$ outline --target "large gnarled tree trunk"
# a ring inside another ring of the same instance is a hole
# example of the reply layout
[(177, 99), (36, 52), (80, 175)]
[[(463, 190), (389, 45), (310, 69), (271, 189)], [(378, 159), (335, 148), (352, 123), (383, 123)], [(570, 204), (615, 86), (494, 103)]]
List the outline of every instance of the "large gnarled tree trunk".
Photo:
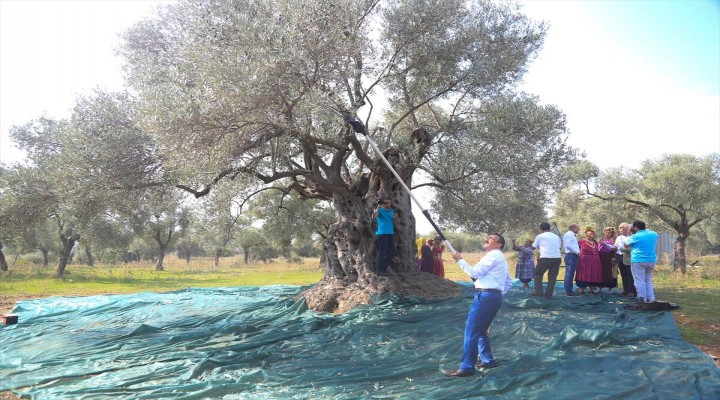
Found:
[[(322, 264), (326, 274), (318, 284), (304, 293), (304, 297), (312, 309), (331, 312), (348, 310), (359, 304), (370, 304), (374, 294), (392, 293), (399, 296), (417, 295), (429, 298), (444, 298), (460, 294), (460, 288), (457, 284), (431, 274), (418, 272), (415, 260), (415, 220), (411, 210), (410, 196), (384, 166), (376, 166), (378, 173), (369, 180), (370, 188), (366, 194), (350, 193), (344, 195), (336, 194), (333, 203), (338, 214), (338, 220), (331, 228), (327, 237), (323, 242)], [(394, 208), (398, 212), (395, 224), (395, 235), (396, 255), (389, 268), (389, 276), (375, 275), (376, 252), (375, 235), (372, 229), (372, 212), (379, 196), (392, 198)], [(400, 175), (410, 177), (412, 172), (410, 168), (395, 167)]]

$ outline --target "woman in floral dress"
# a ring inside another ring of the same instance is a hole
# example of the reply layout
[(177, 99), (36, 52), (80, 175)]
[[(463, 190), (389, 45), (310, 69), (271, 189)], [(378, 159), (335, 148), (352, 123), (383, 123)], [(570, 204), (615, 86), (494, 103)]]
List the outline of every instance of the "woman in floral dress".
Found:
[(532, 241), (528, 239), (525, 241), (523, 246), (518, 246), (515, 239), (513, 242), (513, 250), (518, 252), (515, 277), (520, 280), (522, 284), (522, 288), (529, 288), (528, 284), (533, 278), (535, 273), (534, 252), (532, 245)]

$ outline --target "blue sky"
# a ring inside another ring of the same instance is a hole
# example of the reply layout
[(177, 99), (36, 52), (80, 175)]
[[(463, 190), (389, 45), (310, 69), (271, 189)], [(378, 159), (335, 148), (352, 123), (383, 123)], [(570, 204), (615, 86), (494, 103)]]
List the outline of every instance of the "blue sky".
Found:
[(654, 61), (657, 66), (680, 81), (682, 85), (704, 94), (720, 95), (720, 0), (696, 0), (630, 1), (609, 1), (588, 1), (586, 5), (590, 13), (602, 21), (603, 31), (610, 36), (644, 58)]
[(638, 168), (641, 161), (670, 153), (706, 154), (720, 151), (720, 4), (716, 1), (670, 0), (650, 1), (535, 1), (523, 2), (526, 13), (534, 18), (547, 21), (550, 25), (544, 48), (529, 70), (522, 89), (539, 96), (542, 102), (555, 104), (566, 113), (571, 134), (569, 143), (584, 150), (590, 160), (603, 169), (614, 167)]

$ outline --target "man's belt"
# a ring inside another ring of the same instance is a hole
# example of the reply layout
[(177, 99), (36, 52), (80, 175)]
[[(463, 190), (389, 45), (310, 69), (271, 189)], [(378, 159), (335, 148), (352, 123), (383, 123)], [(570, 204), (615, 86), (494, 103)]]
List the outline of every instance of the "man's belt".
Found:
[(493, 293), (502, 294), (501, 290), (497, 289), (490, 289), (478, 288), (474, 288), (474, 291), (477, 292), (486, 292)]

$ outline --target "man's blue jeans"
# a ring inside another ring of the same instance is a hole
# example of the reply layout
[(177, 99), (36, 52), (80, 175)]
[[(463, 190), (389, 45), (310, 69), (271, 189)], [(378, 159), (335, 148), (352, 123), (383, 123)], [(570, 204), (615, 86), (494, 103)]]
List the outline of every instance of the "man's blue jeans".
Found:
[(474, 296), (474, 300), (469, 311), (467, 319), (464, 340), (464, 351), (459, 369), (465, 371), (474, 370), (479, 354), (480, 360), (484, 365), (491, 366), (497, 365), (492, 354), (490, 343), (487, 331), (501, 306), (502, 302), (502, 294), (498, 293), (484, 292), (476, 292)]
[(577, 266), (579, 260), (579, 256), (575, 254), (571, 253), (566, 253), (564, 258), (566, 267), (564, 282), (564, 289), (566, 293), (573, 291), (573, 282)]

